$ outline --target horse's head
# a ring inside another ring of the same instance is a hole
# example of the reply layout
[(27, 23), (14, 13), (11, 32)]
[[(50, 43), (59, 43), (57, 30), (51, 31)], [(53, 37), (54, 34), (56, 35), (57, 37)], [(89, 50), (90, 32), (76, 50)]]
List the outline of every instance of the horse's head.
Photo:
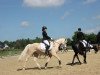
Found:
[(93, 45), (93, 48), (95, 51), (96, 54), (98, 51), (98, 49), (96, 45)]

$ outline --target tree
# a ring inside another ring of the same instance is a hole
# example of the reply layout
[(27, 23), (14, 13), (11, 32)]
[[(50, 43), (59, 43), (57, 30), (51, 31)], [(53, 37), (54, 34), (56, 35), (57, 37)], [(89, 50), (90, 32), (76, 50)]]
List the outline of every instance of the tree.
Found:
[(70, 46), (72, 42), (72, 41), (69, 37), (67, 40), (67, 45)]
[(75, 42), (77, 41), (77, 31), (73, 33), (75, 34), (72, 36), (72, 41)]
[[(85, 38), (85, 40), (90, 41), (92, 42), (90, 43), (94, 43), (92, 44), (96, 43), (96, 34), (92, 33), (90, 34), (84, 34)], [(78, 37), (76, 37), (77, 35), (76, 36), (77, 32), (74, 32), (74, 35), (72, 37), (73, 42), (76, 42), (76, 38)]]
[(39, 43), (42, 42), (42, 39), (38, 37), (37, 37), (33, 40), (34, 44), (35, 42)]
[(89, 40), (92, 44), (96, 43), (96, 34), (92, 33), (91, 34), (87, 34), (85, 37), (88, 42)]

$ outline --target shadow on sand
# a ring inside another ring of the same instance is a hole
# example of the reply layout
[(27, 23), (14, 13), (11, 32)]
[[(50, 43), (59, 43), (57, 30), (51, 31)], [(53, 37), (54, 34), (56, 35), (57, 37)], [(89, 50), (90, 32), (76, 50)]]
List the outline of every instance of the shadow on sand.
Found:
[[(33, 67), (35, 68), (25, 68), (25, 70), (40, 70), (38, 67)], [(51, 69), (55, 67), (47, 67), (47, 69)], [(21, 68), (19, 69), (16, 70), (19, 71), (24, 70)], [(41, 67), (41, 70), (43, 69), (44, 70), (46, 69), (43, 67)]]
[(73, 63), (75, 64), (69, 63), (65, 64), (67, 65), (71, 65), (69, 66), (78, 65), (82, 65), (78, 62)]

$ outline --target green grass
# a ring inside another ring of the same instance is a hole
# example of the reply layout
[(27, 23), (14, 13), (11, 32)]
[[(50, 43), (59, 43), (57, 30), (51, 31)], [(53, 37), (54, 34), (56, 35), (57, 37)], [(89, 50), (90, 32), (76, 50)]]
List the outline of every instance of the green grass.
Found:
[(12, 56), (20, 54), (22, 50), (20, 49), (7, 49), (9, 50), (0, 51), (0, 57), (5, 56)]

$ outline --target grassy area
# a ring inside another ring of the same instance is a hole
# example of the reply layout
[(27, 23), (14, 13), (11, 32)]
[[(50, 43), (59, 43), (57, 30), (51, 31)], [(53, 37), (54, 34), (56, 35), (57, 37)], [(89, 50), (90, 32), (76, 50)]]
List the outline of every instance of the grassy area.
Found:
[(0, 51), (0, 57), (5, 56), (11, 56), (20, 54), (22, 50), (20, 49), (7, 49), (9, 50)]

